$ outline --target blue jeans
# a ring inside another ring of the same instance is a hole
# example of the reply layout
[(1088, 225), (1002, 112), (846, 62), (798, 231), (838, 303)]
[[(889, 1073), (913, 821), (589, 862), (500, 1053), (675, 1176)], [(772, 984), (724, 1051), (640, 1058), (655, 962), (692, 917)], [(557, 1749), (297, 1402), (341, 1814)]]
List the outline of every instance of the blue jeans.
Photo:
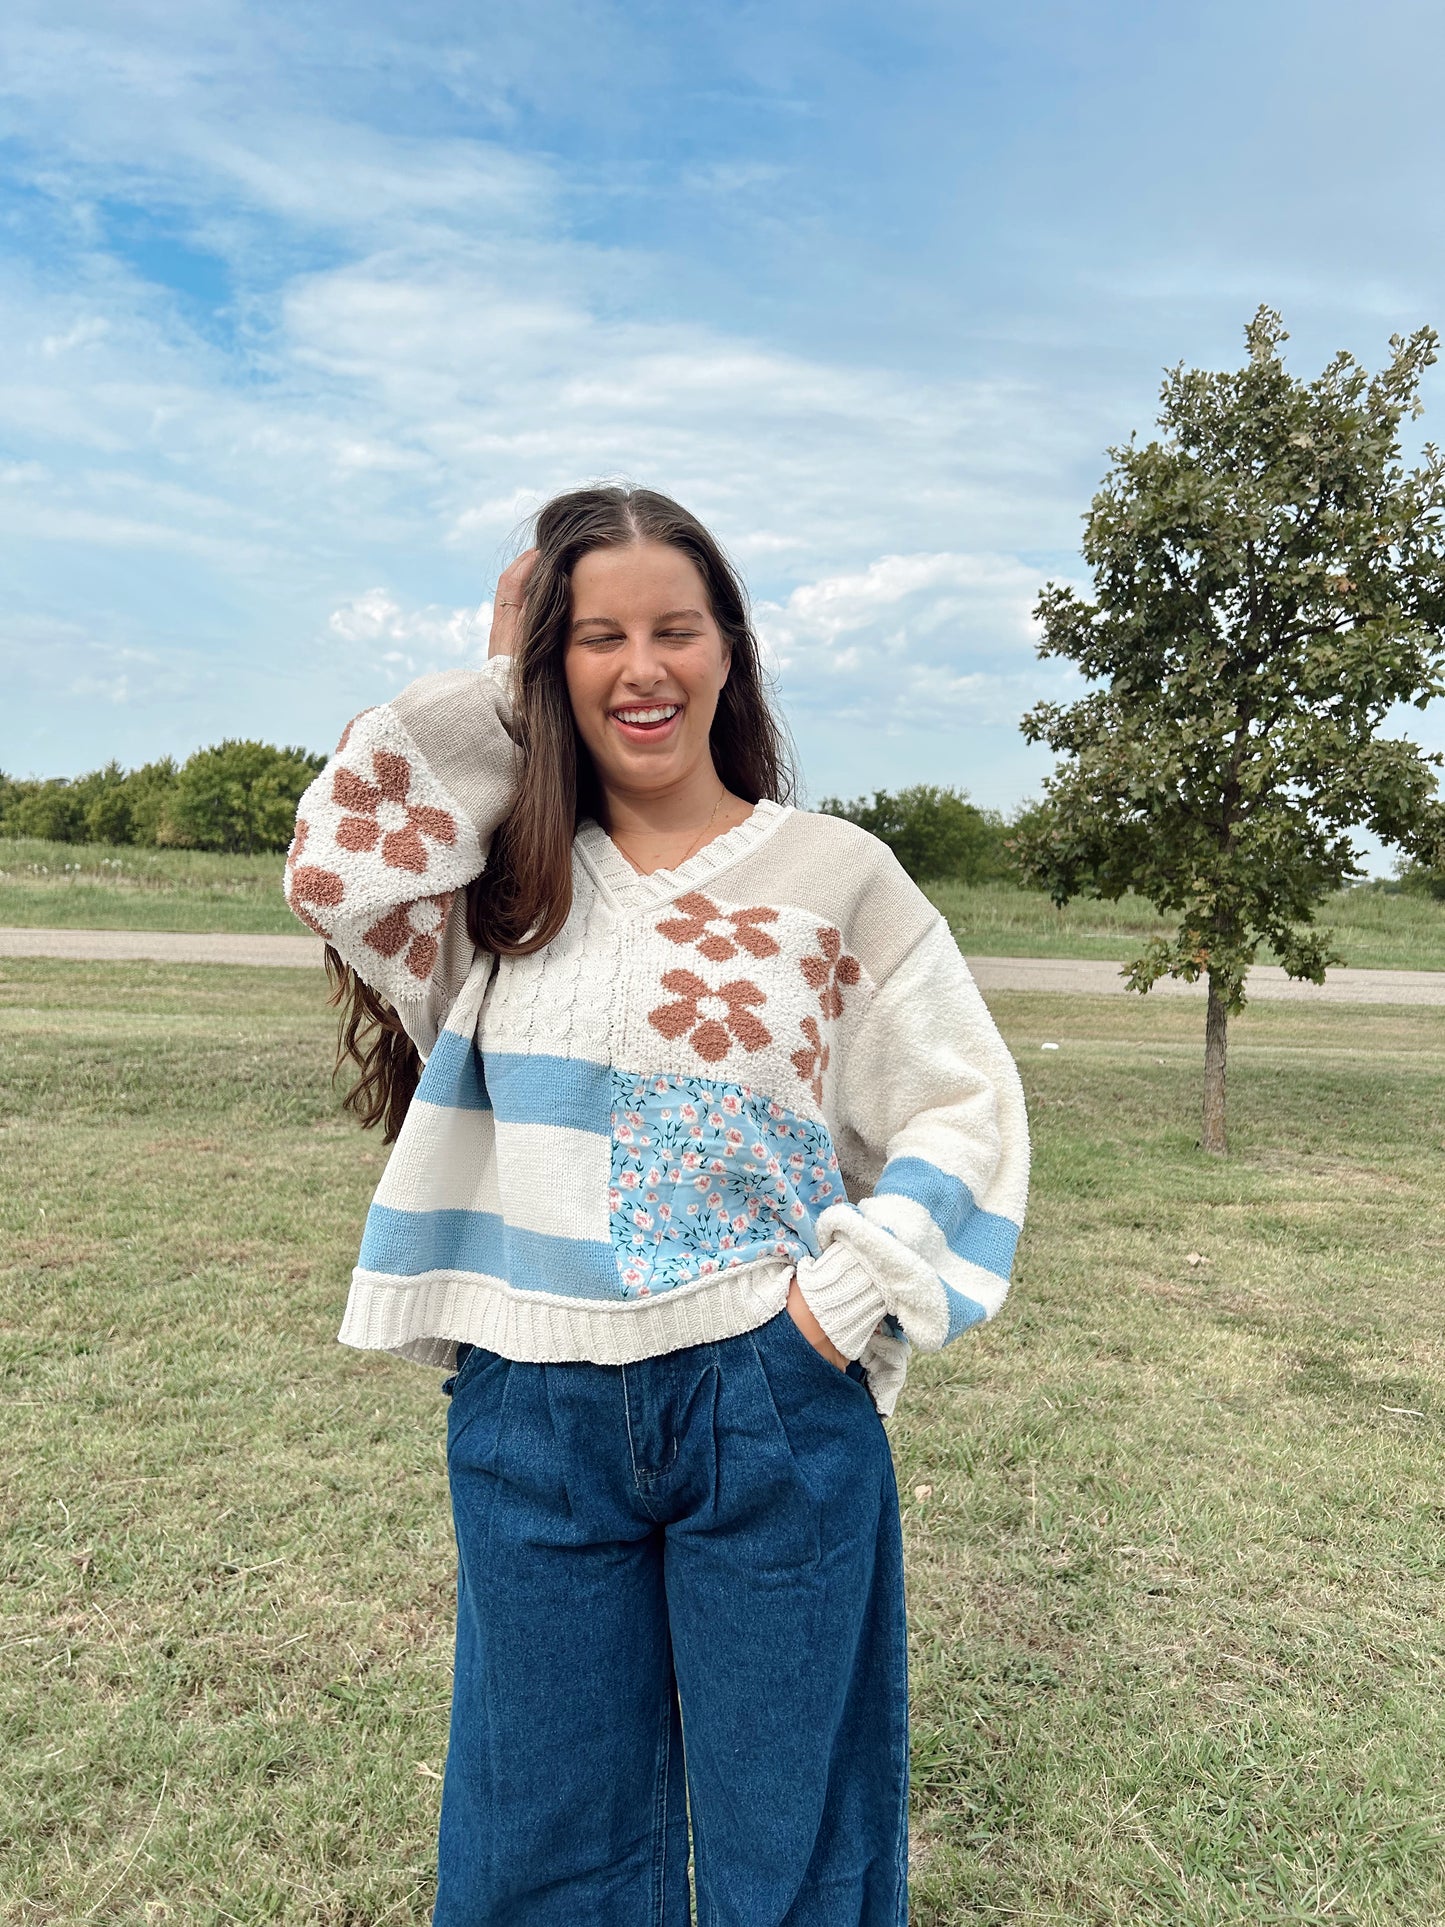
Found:
[(478, 1347), (467, 1352), (452, 1385), (447, 1453), (460, 1564), (453, 1713), (442, 1803), (435, 1927), (687, 1927), (690, 1809), (699, 1927), (897, 1927), (907, 1919), (907, 1688), (901, 1533), (891, 1448), (857, 1367), (845, 1373), (817, 1353), (784, 1311), (755, 1332), (625, 1365), (516, 1363)]

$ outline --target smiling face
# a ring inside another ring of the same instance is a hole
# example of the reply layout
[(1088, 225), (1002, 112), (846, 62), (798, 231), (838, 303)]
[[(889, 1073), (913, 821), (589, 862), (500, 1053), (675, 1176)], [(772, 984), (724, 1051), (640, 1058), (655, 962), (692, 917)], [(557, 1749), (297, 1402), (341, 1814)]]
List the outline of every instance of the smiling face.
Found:
[(702, 574), (685, 554), (664, 544), (646, 541), (591, 551), (576, 564), (571, 577), (571, 624), (564, 662), (567, 688), (578, 731), (591, 755), (604, 791), (619, 797), (656, 798), (674, 794), (680, 801), (696, 788), (711, 792), (717, 781), (708, 740), (720, 691), (727, 678), (730, 652), (712, 614)]

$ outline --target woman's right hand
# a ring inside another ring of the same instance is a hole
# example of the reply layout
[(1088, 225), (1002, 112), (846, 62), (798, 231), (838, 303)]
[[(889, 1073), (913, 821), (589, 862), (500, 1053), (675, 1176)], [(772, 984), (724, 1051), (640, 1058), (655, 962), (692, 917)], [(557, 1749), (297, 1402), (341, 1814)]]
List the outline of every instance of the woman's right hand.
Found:
[(514, 560), (500, 577), (494, 601), (488, 652), (489, 657), (514, 654), (520, 632), (522, 608), (527, 586), (537, 561), (538, 549), (534, 547), (525, 551)]

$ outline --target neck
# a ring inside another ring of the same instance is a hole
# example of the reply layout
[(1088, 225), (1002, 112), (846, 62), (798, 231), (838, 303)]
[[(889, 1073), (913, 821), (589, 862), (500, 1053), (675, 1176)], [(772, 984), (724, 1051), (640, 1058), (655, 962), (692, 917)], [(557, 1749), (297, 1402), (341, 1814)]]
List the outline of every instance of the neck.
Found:
[(701, 829), (727, 793), (710, 760), (664, 790), (639, 792), (603, 785), (604, 827), (614, 836), (656, 839), (679, 836)]

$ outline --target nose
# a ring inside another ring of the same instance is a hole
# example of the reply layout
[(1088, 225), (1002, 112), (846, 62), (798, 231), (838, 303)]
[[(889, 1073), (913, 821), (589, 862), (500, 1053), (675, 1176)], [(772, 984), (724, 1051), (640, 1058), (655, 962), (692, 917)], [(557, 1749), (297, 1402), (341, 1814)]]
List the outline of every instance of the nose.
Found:
[(653, 689), (667, 677), (667, 668), (660, 651), (650, 635), (638, 635), (628, 637), (620, 666), (620, 678), (629, 688), (645, 693)]

